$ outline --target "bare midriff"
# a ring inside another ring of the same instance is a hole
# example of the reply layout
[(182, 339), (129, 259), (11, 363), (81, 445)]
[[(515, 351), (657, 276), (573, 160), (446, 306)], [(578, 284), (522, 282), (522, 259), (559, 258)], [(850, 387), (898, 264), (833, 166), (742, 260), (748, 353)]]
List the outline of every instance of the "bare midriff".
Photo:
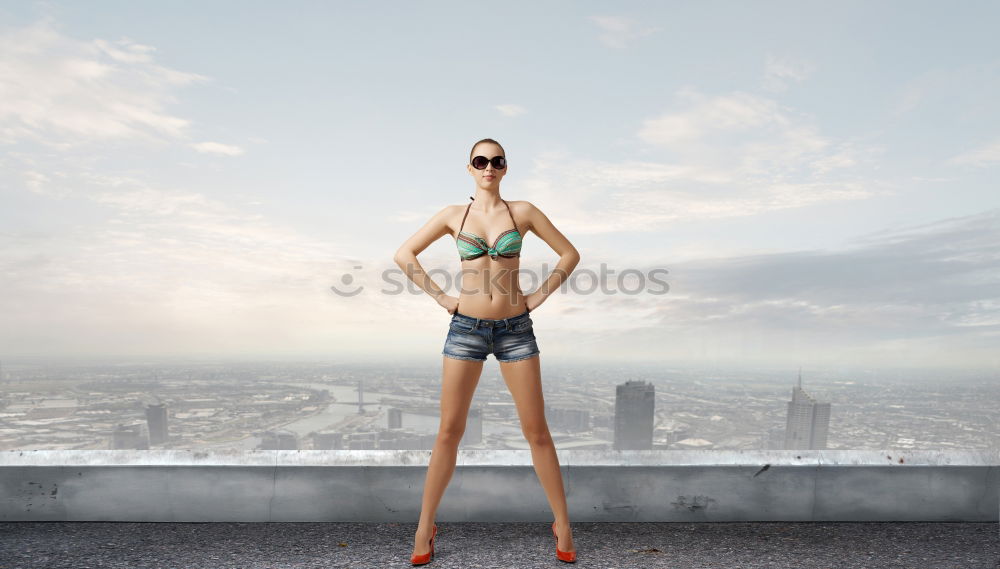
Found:
[(510, 258), (500, 257), (493, 259), (488, 254), (474, 259), (461, 261), (461, 287), (458, 299), (457, 312), (472, 317), (487, 319), (501, 319), (516, 316), (527, 311), (524, 295), (519, 286), (519, 258)]

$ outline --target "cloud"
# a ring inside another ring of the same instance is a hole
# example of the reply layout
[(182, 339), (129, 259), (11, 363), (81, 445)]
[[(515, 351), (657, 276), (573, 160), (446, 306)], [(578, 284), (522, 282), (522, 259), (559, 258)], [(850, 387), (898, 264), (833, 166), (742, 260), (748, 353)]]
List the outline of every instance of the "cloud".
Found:
[(207, 141), (205, 142), (197, 143), (190, 145), (198, 151), (204, 153), (228, 155), (229, 156), (236, 156), (244, 154), (244, 149), (240, 147), (216, 142), (211, 142)]
[[(155, 48), (126, 39), (81, 41), (65, 36), (47, 21), (0, 33), (0, 144), (9, 145), (0, 156), (0, 186), (32, 193), (15, 197), (19, 216), (35, 221), (7, 226), (0, 244), (0, 270), (4, 275), (0, 307), (10, 325), (0, 333), (0, 342), (9, 352), (27, 355), (135, 353), (232, 353), (250, 350), (321, 352), (324, 345), (364, 345), (356, 334), (366, 323), (349, 324), (358, 314), (353, 305), (337, 302), (328, 286), (358, 262), (338, 252), (338, 247), (268, 221), (262, 214), (239, 209), (248, 196), (237, 190), (233, 205), (208, 194), (149, 180), (145, 164), (176, 164), (149, 152), (163, 153), (163, 148), (231, 155), (243, 153), (242, 147), (209, 141), (192, 141), (191, 122), (168, 111), (180, 87), (208, 80), (203, 75), (165, 68), (155, 63)], [(125, 164), (112, 170), (110, 156)]]
[(962, 165), (968, 165), (984, 167), (1000, 162), (1000, 140), (996, 140), (971, 151), (950, 158), (947, 162), (951, 164)]
[(31, 191), (38, 194), (46, 194), (50, 183), (52, 181), (50, 177), (41, 172), (30, 170), (25, 170), (22, 173), (26, 187)]
[(535, 160), (530, 175), (521, 184), (540, 208), (558, 207), (562, 228), (575, 234), (661, 230), (678, 221), (716, 220), (848, 200), (862, 200), (893, 191), (893, 185), (868, 174), (882, 149), (848, 139), (836, 139), (823, 135), (809, 118), (768, 98), (745, 92), (709, 96), (687, 86), (677, 91), (675, 109), (644, 121), (636, 134), (639, 140), (649, 145), (664, 161), (657, 162), (634, 159), (618, 163), (575, 157), (564, 151), (541, 153)]
[(727, 95), (707, 96), (690, 87), (679, 89), (676, 95), (678, 106), (686, 106), (683, 110), (671, 112), (644, 121), (638, 135), (644, 142), (673, 148), (703, 139), (713, 134), (740, 131), (763, 126), (788, 127), (793, 119), (773, 100), (743, 92), (736, 92)]
[(631, 43), (640, 38), (657, 32), (661, 28), (643, 24), (630, 18), (618, 16), (590, 16), (590, 20), (597, 24), (601, 31), (597, 38), (606, 46), (616, 49), (624, 49)]
[(155, 47), (135, 43), (126, 38), (113, 43), (102, 39), (95, 39), (92, 43), (114, 60), (121, 62), (132, 64), (141, 63), (152, 63), (152, 53), (156, 51)]
[(514, 104), (504, 104), (502, 105), (497, 105), (495, 108), (500, 111), (503, 115), (508, 116), (517, 116), (525, 113), (527, 111), (522, 106)]
[(95, 140), (142, 139), (149, 141), (183, 138), (191, 124), (189, 120), (171, 114), (165, 109), (173, 100), (173, 91), (177, 88), (208, 80), (204, 75), (174, 70), (157, 64), (153, 61), (154, 48), (123, 39), (113, 42), (100, 39), (81, 41), (62, 35), (49, 21), (44, 20), (24, 28), (6, 28), (0, 35), (0, 90), (3, 94), (3, 103), (0, 107), (0, 143), (9, 144), (25, 141), (34, 141), (63, 150)]
[(794, 365), (802, 363), (957, 367), (994, 366), (998, 363), (994, 348), (1000, 336), (1000, 210), (996, 210), (859, 236), (842, 250), (808, 250), (673, 262), (668, 258), (648, 258), (646, 265), (635, 267), (646, 274), (653, 268), (668, 268), (669, 294), (656, 296), (565, 295), (557, 301), (564, 322), (543, 335), (547, 343), (584, 353), (594, 350), (611, 358), (660, 358), (673, 361), (724, 360)]
[(772, 92), (780, 92), (786, 90), (790, 82), (800, 82), (815, 71), (815, 65), (807, 61), (788, 56), (776, 56), (768, 54), (765, 61), (765, 71), (762, 86), (764, 90)]
[(926, 108), (932, 117), (936, 116), (939, 109), (949, 109), (950, 123), (959, 120), (980, 124), (983, 116), (991, 116), (995, 113), (997, 93), (1000, 88), (1000, 60), (996, 59), (990, 61), (972, 61), (950, 68), (932, 68), (909, 80), (900, 88), (896, 104), (889, 114), (891, 118), (897, 118)]
[[(12, 354), (211, 353), (270, 350), (274, 352), (304, 350), (319, 353), (329, 341), (361, 342), (356, 335), (367, 319), (352, 303), (338, 302), (327, 287), (357, 264), (357, 260), (337, 253), (338, 246), (271, 223), (263, 215), (245, 212), (202, 193), (157, 185), (129, 176), (77, 172), (74, 196), (102, 206), (108, 217), (99, 223), (76, 223), (53, 232), (9, 228), (0, 244), (0, 271), (5, 275), (0, 307), (9, 323), (0, 339)], [(79, 209), (89, 209), (81, 199)]]

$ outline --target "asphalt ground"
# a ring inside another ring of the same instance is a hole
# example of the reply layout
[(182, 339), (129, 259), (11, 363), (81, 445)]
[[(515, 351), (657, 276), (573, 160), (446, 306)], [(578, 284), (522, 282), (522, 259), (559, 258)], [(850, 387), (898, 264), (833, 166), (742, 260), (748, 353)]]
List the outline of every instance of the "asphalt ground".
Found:
[[(572, 523), (577, 562), (573, 565), (557, 560), (549, 522), (477, 523), (439, 521), (434, 558), (427, 568), (535, 568), (550, 567), (748, 569), (755, 568), (952, 568), (957, 569), (1000, 568), (1000, 528), (997, 523), (849, 522)], [(41, 568), (215, 568), (377, 568), (408, 567), (416, 523), (150, 523), (120, 522), (0, 522), (0, 569)]]

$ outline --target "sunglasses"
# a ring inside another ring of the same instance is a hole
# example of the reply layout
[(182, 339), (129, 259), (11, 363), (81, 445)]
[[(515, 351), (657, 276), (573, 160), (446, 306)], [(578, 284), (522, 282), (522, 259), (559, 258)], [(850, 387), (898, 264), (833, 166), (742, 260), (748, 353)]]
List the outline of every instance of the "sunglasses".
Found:
[(492, 164), (495, 169), (501, 170), (506, 167), (506, 160), (504, 156), (496, 156), (491, 159), (489, 159), (484, 156), (475, 156), (471, 162), (472, 166), (477, 169), (482, 170), (486, 168), (487, 164)]

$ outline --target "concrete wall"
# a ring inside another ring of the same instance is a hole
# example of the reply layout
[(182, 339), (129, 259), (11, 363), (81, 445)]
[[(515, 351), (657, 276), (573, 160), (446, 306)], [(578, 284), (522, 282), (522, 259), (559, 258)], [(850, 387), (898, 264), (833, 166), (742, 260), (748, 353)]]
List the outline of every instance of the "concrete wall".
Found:
[[(1000, 458), (987, 452), (933, 451), (577, 451), (558, 451), (572, 520), (584, 521), (997, 521), (1000, 508)], [(98, 450), (90, 451), (0, 451), (0, 521), (417, 521), (430, 451), (264, 451), (230, 452)], [(463, 451), (437, 514), (439, 521), (547, 521), (553, 518), (531, 463), (530, 451)]]

